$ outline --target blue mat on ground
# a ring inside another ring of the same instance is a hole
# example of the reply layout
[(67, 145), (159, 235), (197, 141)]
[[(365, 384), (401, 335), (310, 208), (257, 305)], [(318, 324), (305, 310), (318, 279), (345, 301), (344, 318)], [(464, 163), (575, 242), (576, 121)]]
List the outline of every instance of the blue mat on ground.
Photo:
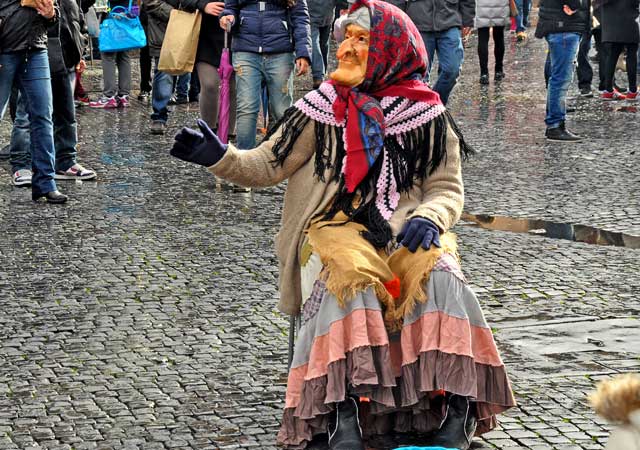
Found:
[(400, 447), (393, 450), (457, 450), (455, 449), (440, 447), (421, 447), (412, 446), (408, 447)]

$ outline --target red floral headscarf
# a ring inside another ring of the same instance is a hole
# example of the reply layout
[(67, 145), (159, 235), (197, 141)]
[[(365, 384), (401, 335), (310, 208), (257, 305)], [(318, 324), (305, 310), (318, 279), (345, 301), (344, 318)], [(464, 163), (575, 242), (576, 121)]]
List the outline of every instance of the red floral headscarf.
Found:
[(370, 12), (370, 42), (366, 75), (363, 83), (354, 88), (339, 85), (332, 82), (338, 93), (333, 109), (338, 121), (347, 120), (346, 129), (346, 160), (343, 169), (345, 176), (345, 184), (348, 192), (353, 192), (364, 178), (382, 152), (384, 136), (384, 116), (378, 100), (386, 96), (396, 96), (433, 105), (442, 104), (439, 95), (431, 89), (422, 81), (428, 68), (428, 55), (421, 36), (411, 19), (397, 7), (380, 0), (357, 0), (350, 9), (350, 13), (364, 7)]

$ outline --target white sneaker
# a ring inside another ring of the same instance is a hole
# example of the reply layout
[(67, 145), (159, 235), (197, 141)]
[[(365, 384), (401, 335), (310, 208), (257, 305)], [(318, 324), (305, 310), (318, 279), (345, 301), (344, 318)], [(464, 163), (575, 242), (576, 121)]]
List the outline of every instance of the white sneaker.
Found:
[(14, 186), (30, 186), (32, 182), (32, 171), (28, 169), (22, 169), (15, 172), (12, 177), (12, 182)]
[(56, 171), (54, 178), (57, 180), (91, 180), (96, 178), (97, 176), (96, 172), (92, 170), (85, 168), (81, 165), (77, 163), (65, 171)]

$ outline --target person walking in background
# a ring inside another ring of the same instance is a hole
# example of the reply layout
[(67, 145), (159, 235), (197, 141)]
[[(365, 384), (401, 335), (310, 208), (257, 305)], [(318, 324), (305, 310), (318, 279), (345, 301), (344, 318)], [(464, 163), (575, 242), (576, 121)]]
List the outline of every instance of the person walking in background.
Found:
[(331, 31), (331, 27), (335, 16), (336, 0), (308, 0), (308, 4), (311, 29), (312, 55), (311, 67), (312, 71), (313, 88), (317, 89), (323, 81), (328, 67), (329, 40)]
[[(637, 100), (637, 64), (638, 44), (640, 40), (640, 32), (637, 24), (639, 0), (609, 0), (602, 3), (602, 44), (606, 49), (606, 60), (604, 66), (604, 90), (599, 97), (604, 100)], [(614, 77), (619, 56), (626, 50), (626, 66), (628, 81), (628, 89), (626, 94), (622, 94), (614, 88)]]
[[(82, 83), (82, 76), (84, 72), (85, 64), (76, 68), (75, 84), (74, 85), (74, 102), (76, 106), (84, 106), (90, 104), (90, 98)], [(95, 0), (77, 0), (83, 17), (87, 14), (88, 10), (95, 4)], [(85, 33), (85, 29), (87, 25), (83, 20), (83, 33)], [(90, 41), (88, 45), (91, 45)], [(83, 52), (84, 54), (84, 47)]]
[[(152, 79), (152, 60), (149, 49), (148, 42), (147, 45), (140, 49), (139, 59), (140, 71), (140, 79), (138, 100), (142, 101), (147, 100), (150, 96), (152, 87), (151, 83)], [(140, 19), (146, 35), (148, 36), (148, 14), (143, 6), (140, 13)]]
[[(517, 41), (521, 42), (527, 39), (525, 20), (525, 9), (529, 7), (528, 0), (515, 0), (515, 2), (518, 12), (514, 19), (515, 21), (515, 29)], [(528, 11), (527, 13), (527, 21), (528, 19)]]
[[(102, 97), (95, 101), (90, 102), (89, 106), (93, 108), (110, 109), (129, 106), (129, 98), (131, 86), (131, 58), (128, 51), (121, 51), (119, 52), (101, 52), (103, 76), (103, 88)], [(129, 0), (110, 0), (109, 7), (112, 9), (118, 6), (129, 8)]]
[(548, 140), (570, 142), (581, 141), (580, 137), (566, 129), (566, 96), (571, 80), (574, 64), (581, 35), (587, 30), (590, 14), (586, 0), (540, 0), (539, 17), (535, 37), (546, 39), (548, 46), (547, 63), (545, 67), (545, 76), (548, 80), (547, 91), (546, 131), (545, 135)]
[(431, 83), (433, 90), (437, 92), (445, 105), (448, 101), (451, 92), (457, 82), (464, 57), (463, 38), (469, 35), (474, 24), (475, 8), (475, 0), (459, 0), (455, 1), (443, 0), (425, 0), (408, 2), (404, 0), (386, 0), (405, 11), (418, 28), (425, 44), (429, 59), (429, 66), (425, 81), (430, 83), (430, 74), (436, 54), (438, 61), (438, 78), (435, 84)]
[(220, 21), (221, 28), (233, 27), (232, 59), (236, 75), (237, 109), (236, 128), (238, 149), (251, 149), (255, 147), (257, 130), (257, 121), (261, 100), (262, 82), (267, 85), (270, 112), (274, 121), (280, 120), (288, 108), (292, 105), (293, 91), (293, 74), (294, 66), (299, 77), (308, 71), (311, 58), (310, 20), (306, 0), (227, 0)]
[(504, 79), (503, 61), (505, 52), (504, 37), (505, 28), (510, 22), (510, 13), (509, 0), (476, 0), (475, 24), (478, 34), (478, 52), (480, 67), (480, 84), (489, 85), (488, 55), (489, 39), (491, 33), (493, 36), (495, 64), (494, 81), (498, 82)]
[[(208, 12), (203, 16), (196, 58), (196, 70), (200, 83), (200, 95), (199, 102), (201, 118), (213, 129), (217, 129), (219, 106), (220, 78), (218, 73), (222, 52), (224, 46), (225, 32), (220, 26), (219, 16), (224, 8), (224, 2), (213, 2)], [(230, 133), (234, 134), (235, 126), (236, 94), (235, 89), (235, 77), (231, 77), (231, 97), (230, 113)], [(232, 38), (229, 33), (228, 40)]]
[(588, 10), (590, 13), (587, 18), (586, 29), (581, 35), (577, 57), (576, 73), (578, 81), (578, 87), (580, 92), (580, 96), (585, 97), (592, 97), (593, 95), (591, 87), (593, 76), (593, 71), (588, 56), (591, 46), (592, 33), (591, 0), (586, 0)]
[[(62, 58), (50, 57), (50, 67), (53, 109), (53, 123), (55, 154), (55, 180), (91, 180), (97, 178), (95, 172), (80, 165), (77, 161), (77, 126), (74, 99), (74, 86), (76, 79), (76, 67), (82, 73), (85, 64), (82, 58), (85, 41), (83, 33), (84, 21), (76, 0), (57, 0), (60, 8), (60, 22), (49, 29), (49, 51), (51, 55), (58, 53)], [(32, 157), (30, 151), (31, 142), (30, 123), (27, 101), (25, 95), (18, 95), (17, 110), (11, 137), (11, 160), (13, 175), (13, 185), (24, 186), (31, 184), (31, 175)]]
[[(165, 134), (169, 112), (168, 107), (174, 92), (174, 83), (177, 77), (158, 70), (160, 54), (171, 12), (175, 8), (187, 11), (194, 11), (199, 10), (207, 15), (207, 11), (215, 12), (220, 9), (219, 2), (208, 2), (204, 0), (147, 0), (142, 4), (148, 17), (148, 31), (147, 38), (150, 54), (154, 61), (154, 70), (152, 90), (152, 103), (151, 126), (150, 130), (152, 134)], [(185, 78), (181, 86), (188, 100), (189, 80)]]
[(44, 200), (50, 203), (63, 204), (69, 199), (59, 192), (54, 179), (55, 169), (55, 150), (53, 136), (52, 109), (52, 90), (47, 48), (47, 28), (55, 24), (59, 16), (59, 11), (53, 0), (35, 0), (36, 8), (23, 7), (20, 0), (3, 0), (0, 4), (0, 15), (3, 19), (0, 31), (0, 41), (2, 45), (0, 53), (0, 119), (4, 116), (14, 83), (18, 84), (20, 95), (25, 97), (27, 110), (30, 120), (31, 139), (30, 143), (32, 166), (32, 197), (34, 201)]
[(173, 80), (174, 86), (174, 93), (171, 98), (169, 102), (170, 105), (185, 104), (189, 103), (189, 93), (191, 81), (191, 73), (186, 73), (181, 75), (176, 76)]

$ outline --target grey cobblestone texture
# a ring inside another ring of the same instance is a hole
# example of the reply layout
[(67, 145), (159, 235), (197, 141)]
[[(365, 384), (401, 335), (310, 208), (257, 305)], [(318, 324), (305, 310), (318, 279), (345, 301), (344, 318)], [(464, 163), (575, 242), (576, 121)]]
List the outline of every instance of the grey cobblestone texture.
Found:
[[(273, 450), (285, 392), (288, 320), (275, 311), (277, 266), (271, 240), (279, 225), (283, 186), (239, 194), (201, 169), (169, 158), (170, 137), (182, 124), (195, 122), (197, 106), (176, 107), (167, 137), (149, 136), (145, 106), (135, 102), (128, 111), (80, 111), (81, 161), (99, 172), (98, 182), (59, 183), (73, 199), (66, 208), (32, 204), (28, 190), (12, 188), (4, 170), (0, 178), (0, 450), (34, 448), (76, 450), (256, 449)], [(588, 407), (585, 396), (600, 378), (638, 369), (640, 356), (632, 336), (597, 336), (598, 328), (613, 323), (625, 329), (639, 315), (640, 251), (621, 248), (593, 246), (523, 234), (486, 231), (463, 224), (457, 225), (464, 270), (479, 296), (513, 380), (519, 406), (502, 417), (501, 426), (475, 443), (477, 449), (603, 449), (610, 427)], [(500, 93), (491, 86), (485, 96), (478, 87), (474, 48), (468, 48), (463, 77), (450, 106), (469, 140), (482, 151), (466, 165), (467, 211), (580, 223), (640, 235), (638, 206), (637, 119), (633, 113), (608, 111), (594, 99), (579, 103), (575, 129), (592, 137), (583, 144), (566, 147), (543, 142), (544, 95), (542, 73), (544, 46), (533, 39), (522, 45), (508, 44), (507, 78)], [(566, 339), (583, 339), (570, 350), (541, 346)], [(0, 137), (8, 138), (7, 122), (0, 129)]]

